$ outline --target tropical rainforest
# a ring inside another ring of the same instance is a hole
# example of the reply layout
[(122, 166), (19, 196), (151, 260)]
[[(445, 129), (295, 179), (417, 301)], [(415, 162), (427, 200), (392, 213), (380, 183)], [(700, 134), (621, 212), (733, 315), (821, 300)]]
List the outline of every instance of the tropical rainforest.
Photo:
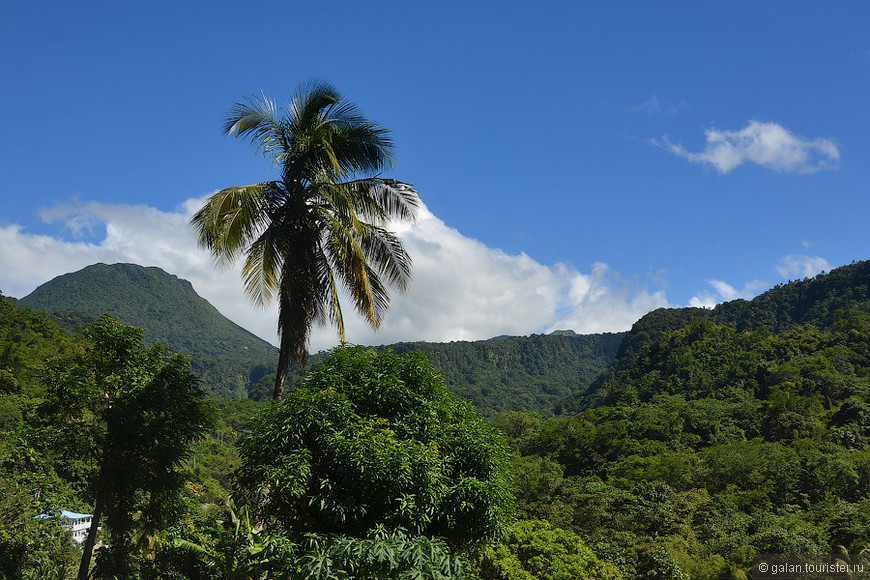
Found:
[[(147, 333), (111, 316), (77, 315), (67, 306), (66, 330), (52, 316), (2, 296), (0, 309), (0, 578), (73, 578), (83, 559), (83, 547), (72, 543), (54, 516), (62, 509), (105, 516), (94, 540), (90, 575), (102, 578), (477, 578), (483, 580), (609, 578), (750, 578), (756, 554), (861, 553), (870, 545), (870, 264), (858, 262), (812, 278), (779, 285), (751, 301), (739, 300), (708, 309), (661, 309), (642, 317), (627, 334), (579, 340), (567, 333), (436, 346), (414, 343), (374, 348), (350, 347), (315, 356), (279, 402), (215, 394), (179, 354), (145, 338)], [(264, 372), (245, 386), (255, 396), (257, 381), (272, 382)]]

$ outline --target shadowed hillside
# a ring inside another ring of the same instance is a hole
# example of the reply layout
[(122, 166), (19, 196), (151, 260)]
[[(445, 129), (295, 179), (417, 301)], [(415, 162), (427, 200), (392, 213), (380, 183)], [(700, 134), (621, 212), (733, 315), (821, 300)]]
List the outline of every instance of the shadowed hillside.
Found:
[(399, 353), (414, 350), (422, 351), (433, 364), (444, 372), (446, 385), (456, 394), (470, 400), (486, 416), (509, 411), (530, 410), (549, 415), (557, 401), (585, 389), (613, 359), (626, 333), (610, 333), (583, 335), (562, 331), (554, 334), (504, 337), (481, 341), (440, 343), (418, 342), (400, 343), (377, 348), (383, 350), (390, 348)]

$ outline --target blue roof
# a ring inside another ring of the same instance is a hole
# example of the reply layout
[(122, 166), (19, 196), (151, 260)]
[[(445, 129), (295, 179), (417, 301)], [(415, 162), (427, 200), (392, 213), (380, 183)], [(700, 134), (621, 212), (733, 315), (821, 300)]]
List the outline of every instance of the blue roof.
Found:
[[(84, 514), (72, 512), (66, 510), (62, 510), (60, 516), (61, 518), (74, 519), (78, 519), (91, 518), (93, 514)], [(36, 518), (45, 519), (53, 517), (52, 514), (47, 513), (43, 513), (36, 516)]]
[(78, 519), (91, 518), (93, 514), (84, 514), (78, 513), (62, 510), (61, 515), (62, 518), (74, 519)]

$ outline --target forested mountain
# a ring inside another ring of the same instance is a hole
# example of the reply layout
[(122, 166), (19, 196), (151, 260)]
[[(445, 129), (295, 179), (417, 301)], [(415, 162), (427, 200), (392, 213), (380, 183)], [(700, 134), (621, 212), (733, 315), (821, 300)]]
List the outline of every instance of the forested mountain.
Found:
[(760, 554), (801, 554), (860, 553), (870, 546), (870, 264), (862, 261), (810, 279), (779, 286), (751, 301), (734, 301), (711, 310), (691, 309), (658, 310), (635, 324), (613, 365), (591, 384), (589, 393), (565, 406), (570, 415), (545, 421), (525, 413), (506, 413), (495, 420), (513, 440), (518, 456), (514, 464), (517, 495), (524, 518), (540, 518), (583, 537), (596, 553), (617, 564), (628, 578), (749, 578), (753, 556)]
[[(346, 577), (345, 571), (359, 572), (359, 577), (463, 578), (485, 580), (532, 579), (545, 576), (516, 575), (513, 571), (557, 572), (557, 578), (621, 579), (615, 566), (599, 559), (578, 536), (539, 521), (513, 523), (508, 454), (503, 437), (468, 404), (446, 391), (439, 371), (421, 355), (378, 354), (361, 348), (338, 352), (310, 375), (313, 379), (278, 405), (263, 405), (250, 400), (211, 399), (216, 416), (204, 439), (191, 446), (188, 458), (159, 467), (169, 448), (182, 452), (187, 445), (168, 428), (189, 426), (168, 415), (178, 412), (177, 397), (165, 391), (192, 385), (161, 349), (126, 348), (141, 332), (105, 318), (76, 335), (67, 334), (44, 312), (25, 309), (10, 298), (0, 298), (0, 577), (21, 580), (71, 578), (79, 562), (97, 561), (88, 577), (211, 580), (234, 577)], [(95, 499), (106, 486), (111, 490), (94, 560), (72, 541), (56, 516), (64, 509), (91, 514), (99, 512)], [(311, 511), (314, 506), (328, 517), (318, 517), (316, 531), (286, 510)], [(257, 493), (259, 476), (292, 482), (265, 495)], [(305, 534), (301, 541), (286, 531), (296, 524)], [(312, 469), (298, 469), (300, 458), (331, 457), (307, 461)], [(148, 365), (164, 366), (154, 375), (146, 371)], [(102, 469), (107, 456), (114, 467)]]
[(160, 342), (170, 350), (183, 353), (190, 357), (194, 371), (201, 377), (203, 387), (207, 392), (237, 398), (246, 397), (251, 385), (268, 372), (273, 372), (277, 359), (277, 349), (223, 316), (207, 301), (197, 294), (190, 283), (155, 267), (145, 267), (124, 263), (108, 265), (99, 263), (75, 272), (59, 276), (45, 283), (18, 302), (26, 308), (49, 312), (61, 326), (71, 330), (80, 330), (91, 320), (107, 313), (117, 317), (124, 324), (145, 328), (145, 342)]
[(775, 334), (810, 326), (819, 329), (830, 328), (839, 312), (848, 309), (870, 312), (870, 261), (860, 261), (814, 277), (779, 285), (749, 301), (740, 299), (719, 304), (714, 309), (694, 308), (658, 309), (649, 313), (636, 322), (621, 344), (613, 364), (591, 383), (586, 391), (569, 398), (557, 407), (557, 411), (577, 411), (600, 403), (607, 384), (613, 381), (637, 361), (644, 347), (660, 339), (668, 333), (677, 331), (696, 322), (705, 321), (742, 331), (752, 331), (765, 328)]
[[(197, 294), (190, 283), (155, 267), (143, 267), (131, 264), (96, 264), (49, 281), (19, 301), (23, 307), (50, 312), (60, 325), (70, 330), (80, 330), (89, 322), (106, 312), (118, 317), (121, 322), (144, 328), (146, 341), (159, 341), (171, 350), (189, 355), (206, 391), (223, 396), (265, 398), (271, 397), (273, 378), (277, 357), (275, 348), (225, 318), (210, 304)], [(583, 390), (613, 359), (624, 334), (577, 335), (569, 330), (552, 334), (526, 337), (503, 337), (482, 341), (440, 343), (422, 342), (403, 343), (374, 347), (381, 351), (391, 349), (398, 353), (420, 350), (444, 373), (446, 386), (460, 396), (471, 400), (485, 416), (512, 410), (534, 410), (548, 414), (557, 401)], [(302, 375), (297, 368), (289, 379), (289, 388), (299, 384)], [(312, 367), (326, 356), (322, 354), (311, 357)]]
[(613, 359), (626, 333), (611, 333), (580, 335), (571, 332), (559, 331), (549, 335), (533, 335), (525, 337), (502, 337), (481, 341), (440, 343), (420, 342), (398, 343), (376, 349), (381, 350), (391, 349), (398, 353), (421, 350), (437, 369), (444, 371), (446, 386), (456, 394), (469, 400), (486, 416), (508, 411), (529, 410), (549, 414), (558, 401), (583, 390)]
[[(411, 351), (420, 351), (444, 374), (446, 386), (457, 395), (471, 401), (483, 415), (490, 417), (502, 412), (528, 410), (548, 416), (559, 402), (585, 390), (588, 386), (614, 359), (625, 333), (611, 333), (580, 335), (570, 331), (558, 331), (550, 335), (504, 336), (479, 341), (427, 342), (405, 342), (370, 347), (379, 352), (392, 351), (401, 354)], [(266, 375), (254, 387), (250, 397), (259, 400), (271, 398), (273, 375)], [(296, 388), (302, 382), (303, 374), (297, 367), (288, 376), (288, 389)], [(321, 352), (310, 357), (310, 368), (315, 368), (329, 353)]]
[[(505, 337), (475, 342), (395, 344), (377, 350), (424, 351), (455, 391), (464, 387), (509, 439), (518, 517), (507, 539), (478, 563), (481, 580), (545, 578), (554, 565), (573, 570), (557, 577), (582, 578), (577, 561), (562, 557), (566, 546), (583, 562), (597, 562), (598, 578), (744, 579), (751, 576), (754, 555), (859, 553), (870, 548), (870, 269), (863, 261), (811, 279), (779, 286), (752, 301), (736, 301), (711, 309), (658, 310), (641, 319), (623, 342), (623, 335), (576, 336), (566, 331), (547, 336)], [(83, 349), (82, 337), (63, 334), (46, 314), (23, 309), (12, 300), (0, 297), (0, 514), (0, 552), (25, 565), (29, 552), (70, 552), (59, 529), (40, 526), (32, 515), (52, 506), (80, 505), (88, 490), (78, 487), (82, 472), (77, 458), (57, 450), (68, 441), (54, 436), (54, 425), (40, 416), (47, 385), (40, 370), (49, 358)], [(242, 462), (237, 445), (248, 431), (258, 402), (221, 400), (219, 422), (193, 450), (194, 459), (184, 467), (192, 507), (216, 500), (227, 490)], [(542, 408), (564, 391), (578, 388), (619, 351), (618, 358), (563, 415), (549, 418)], [(384, 440), (364, 429), (354, 438), (339, 430), (341, 444), (357, 450), (381, 450)], [(381, 392), (380, 373), (339, 383), (372, 394)], [(329, 378), (319, 396), (342, 409)], [(188, 526), (198, 534), (212, 524), (189, 515)], [(359, 362), (337, 366), (356, 373)], [(307, 424), (312, 412), (296, 417)], [(429, 447), (416, 446), (423, 459)], [(159, 532), (167, 537), (182, 528)]]

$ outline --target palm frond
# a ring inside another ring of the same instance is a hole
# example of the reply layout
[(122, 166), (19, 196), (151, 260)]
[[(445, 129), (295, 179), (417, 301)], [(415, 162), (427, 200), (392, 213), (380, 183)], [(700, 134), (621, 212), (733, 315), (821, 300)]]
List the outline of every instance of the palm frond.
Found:
[(293, 358), (304, 365), (311, 325), (329, 320), (336, 325), (342, 343), (346, 336), (339, 295), (347, 290), (357, 311), (375, 328), (379, 327), (390, 302), (387, 285), (406, 291), (411, 275), (411, 260), (398, 237), (386, 230), (391, 220), (413, 221), (420, 202), (415, 188), (408, 184), (379, 176), (382, 171), (394, 164), (394, 144), (387, 129), (370, 121), (331, 84), (316, 79), (300, 85), (280, 111), (268, 95), (250, 96), (232, 106), (223, 122), (225, 133), (246, 140), (281, 170), (277, 181), (222, 190), (211, 197), (190, 221), (201, 247), (208, 248), (216, 258), (228, 265), (244, 254), (243, 278), (247, 294), (259, 305), (278, 297), (278, 327), (281, 343), (275, 394), (280, 397), (287, 363)]
[(368, 262), (375, 266), (380, 275), (384, 276), (389, 284), (397, 287), (401, 292), (405, 292), (412, 277), (412, 259), (405, 249), (400, 239), (394, 234), (383, 228), (367, 225), (360, 239), (360, 244), (367, 257)]
[(272, 182), (239, 187), (226, 188), (212, 195), (205, 203), (201, 209), (192, 216), (188, 225), (197, 233), (199, 247), (209, 250), (224, 265), (232, 264), (268, 221), (269, 195), (277, 186)]
[(212, 551), (205, 547), (188, 540), (181, 538), (173, 538), (173, 545), (177, 548), (183, 551), (197, 555), (212, 557), (214, 556)]
[(286, 116), (292, 129), (299, 134), (305, 133), (308, 128), (317, 123), (323, 118), (324, 114), (342, 101), (342, 95), (333, 85), (321, 79), (313, 79), (308, 82), (299, 85), (294, 92), (286, 108)]
[(338, 160), (344, 176), (351, 176), (363, 173), (378, 173), (394, 165), (393, 142), (389, 137), (390, 131), (374, 123), (351, 125), (333, 121), (330, 125), (329, 143)]
[(278, 111), (274, 101), (263, 92), (259, 98), (252, 95), (247, 97), (244, 103), (237, 102), (233, 105), (226, 116), (223, 127), (225, 134), (247, 139), (257, 150), (259, 154), (267, 158), (272, 156), (277, 167), (279, 157), (287, 148), (287, 143), (283, 125), (280, 120)]
[[(366, 276), (369, 282), (369, 287), (371, 298), (371, 304), (370, 308), (374, 315), (372, 324), (372, 328), (377, 329), (382, 325), (384, 317), (389, 308), (391, 301), (388, 290), (382, 281), (378, 273), (370, 265), (366, 265)], [(359, 305), (356, 306), (361, 315), (367, 313), (359, 309)]]
[(319, 311), (321, 315), (320, 320), (327, 318), (336, 326), (337, 334), (339, 340), (342, 345), (346, 342), (346, 333), (340, 301), (340, 294), (336, 282), (333, 269), (328, 259), (325, 254), (321, 251), (318, 262), (318, 274), (320, 281), (320, 285), (324, 290), (321, 295), (322, 301)]
[(333, 269), (350, 295), (358, 312), (365, 317), (373, 328), (377, 328), (379, 324), (375, 297), (372, 292), (372, 281), (369, 276), (371, 272), (367, 265), (365, 252), (353, 235), (352, 231), (346, 228), (337, 220), (330, 220), (325, 226), (323, 246)]
[[(361, 232), (363, 227), (357, 212), (361, 204), (356, 191), (352, 188), (347, 187), (343, 184), (335, 184), (328, 181), (315, 183), (311, 188), (317, 192), (317, 204), (313, 207), (319, 223), (325, 223), (331, 220), (337, 220), (344, 227), (353, 232)], [(373, 214), (377, 212), (377, 208), (369, 208)]]
[(282, 163), (290, 162), (297, 170), (312, 172), (328, 170), (336, 181), (364, 172), (380, 172), (384, 167), (393, 165), (393, 144), (388, 130), (368, 121), (355, 105), (342, 100), (341, 94), (330, 84), (319, 81), (311, 85), (300, 87), (291, 99), (287, 107), (285, 133), (288, 137)]
[(286, 251), (286, 241), (279, 228), (269, 227), (249, 247), (242, 273), (246, 292), (255, 304), (259, 306), (264, 306), (273, 300), (279, 284), (280, 275)]
[(342, 187), (352, 192), (352, 197), (356, 202), (355, 209), (363, 219), (385, 223), (388, 220), (393, 219), (414, 223), (417, 210), (420, 206), (420, 200), (415, 188), (410, 184), (391, 179), (385, 179), (374, 177), (342, 183)]

